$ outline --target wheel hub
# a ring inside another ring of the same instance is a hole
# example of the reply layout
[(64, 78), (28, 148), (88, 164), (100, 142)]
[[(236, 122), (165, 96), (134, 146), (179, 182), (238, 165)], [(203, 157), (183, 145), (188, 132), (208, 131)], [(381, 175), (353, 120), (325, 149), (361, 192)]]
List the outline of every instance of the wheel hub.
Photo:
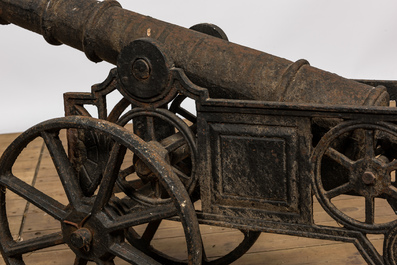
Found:
[(116, 214), (111, 210), (108, 209), (91, 216), (90, 213), (73, 210), (62, 224), (62, 230), (65, 241), (73, 252), (79, 257), (89, 261), (106, 260), (110, 260), (114, 258), (114, 255), (110, 253), (109, 248), (115, 243), (120, 243), (124, 241), (124, 235), (123, 231), (115, 233), (107, 233), (106, 228), (104, 224), (110, 221)]
[(389, 175), (386, 168), (384, 167), (383, 163), (376, 158), (368, 160), (363, 159), (356, 162), (351, 173), (351, 181), (353, 182), (355, 191), (359, 194), (363, 196), (368, 196), (375, 197), (379, 196), (384, 193), (385, 189), (391, 184)]
[(70, 236), (70, 241), (72, 245), (76, 248), (80, 249), (84, 249), (85, 251), (89, 251), (89, 249), (92, 239), (92, 234), (90, 230), (86, 228), (80, 228), (72, 233)]

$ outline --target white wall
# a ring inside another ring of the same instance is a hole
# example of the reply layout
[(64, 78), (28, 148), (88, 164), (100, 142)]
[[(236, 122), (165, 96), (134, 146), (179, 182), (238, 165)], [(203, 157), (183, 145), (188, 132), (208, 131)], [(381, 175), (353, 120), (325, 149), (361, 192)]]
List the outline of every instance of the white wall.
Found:
[[(232, 42), (267, 52), (293, 61), (303, 58), (307, 59), (313, 66), (336, 73), (348, 78), (389, 79), (397, 79), (397, 1), (341, 0), (291, 0), (249, 1), (203, 0), (199, 1), (165, 0), (147, 0), (143, 1), (119, 0), (124, 8), (186, 27), (203, 22), (215, 23), (224, 30)], [(94, 64), (87, 59), (83, 53), (66, 46), (52, 46), (46, 43), (41, 36), (12, 25), (0, 26), (0, 133), (16, 132), (22, 131), (39, 122), (51, 118), (63, 116), (63, 104), (62, 93), (70, 91), (90, 91), (90, 85), (103, 81), (113, 66), (107, 63)]]

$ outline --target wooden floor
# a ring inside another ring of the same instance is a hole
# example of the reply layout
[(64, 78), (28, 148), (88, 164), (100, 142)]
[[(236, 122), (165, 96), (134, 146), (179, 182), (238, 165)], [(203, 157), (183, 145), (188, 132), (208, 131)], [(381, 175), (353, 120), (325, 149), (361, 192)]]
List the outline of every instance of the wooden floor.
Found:
[[(297, 265), (302, 264), (366, 264), (356, 249), (353, 244), (295, 237), (263, 233), (257, 242), (247, 254), (233, 264), (264, 264), (268, 265), (285, 264)], [(29, 145), (27, 149), (21, 154), (13, 173), (24, 181), (33, 185), (47, 194), (60, 201), (64, 200), (64, 195), (61, 189), (56, 187), (58, 182), (47, 150), (43, 147), (43, 140), (37, 139)], [(54, 231), (59, 230), (59, 224), (55, 222), (40, 210), (14, 194), (7, 193), (7, 210), (13, 235), (20, 240), (26, 239)], [(241, 241), (241, 232), (219, 227), (206, 227), (202, 226), (203, 239), (205, 243), (207, 255), (213, 257), (219, 256), (231, 249)], [(51, 264), (68, 265), (73, 264), (73, 254), (64, 244), (53, 248), (29, 254), (24, 258), (27, 265), (42, 265)], [(183, 234), (177, 222), (164, 222), (155, 240), (156, 247), (171, 255), (179, 255), (178, 251), (183, 244)], [(333, 222), (316, 202), (314, 206), (315, 212), (314, 216), (317, 223), (324, 224), (333, 224)], [(347, 211), (352, 213), (361, 211), (363, 207), (362, 201), (351, 199), (342, 202)], [(17, 135), (17, 134), (0, 135), (0, 155)], [(383, 237), (374, 235), (372, 240), (381, 253)], [(117, 260), (115, 264), (126, 264), (122, 260)], [(0, 264), (5, 264), (1, 259)]]

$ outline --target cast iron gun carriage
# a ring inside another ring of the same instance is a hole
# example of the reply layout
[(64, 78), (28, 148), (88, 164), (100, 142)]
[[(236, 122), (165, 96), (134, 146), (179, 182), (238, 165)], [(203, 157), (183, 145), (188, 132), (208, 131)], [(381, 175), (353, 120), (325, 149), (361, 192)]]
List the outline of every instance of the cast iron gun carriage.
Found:
[[(41, 34), (52, 45), (66, 44), (82, 51), (94, 62), (104, 60), (117, 65), (103, 83), (93, 86), (91, 93), (68, 93), (64, 95), (66, 117), (47, 121), (34, 126), (19, 136), (2, 155), (0, 162), (0, 184), (2, 188), (0, 210), (0, 243), (2, 255), (7, 264), (24, 264), (24, 256), (32, 252), (66, 243), (75, 254), (74, 264), (86, 264), (89, 260), (99, 264), (113, 264), (115, 256), (133, 264), (228, 264), (239, 258), (253, 245), (261, 232), (270, 232), (354, 243), (368, 264), (396, 264), (397, 239), (397, 199), (395, 150), (397, 134), (397, 111), (389, 106), (389, 97), (395, 100), (395, 83), (384, 81), (352, 81), (312, 67), (304, 60), (293, 62), (228, 42), (225, 33), (214, 25), (202, 24), (185, 29), (122, 9), (116, 1), (76, 0), (0, 0), (0, 23), (12, 23)], [(61, 201), (25, 182), (13, 170), (13, 166), (24, 148), (37, 138), (42, 138), (50, 154), (66, 196), (67, 201)], [(22, 241), (15, 239), (10, 232), (6, 206), (7, 192), (12, 192), (37, 207), (59, 222), (60, 231)], [(230, 227), (241, 230), (244, 236), (241, 243), (229, 253), (215, 260), (208, 260), (203, 250), (199, 224)], [(188, 254), (185, 260), (177, 260), (158, 250), (151, 243), (161, 221), (167, 219), (181, 222), (184, 229)], [(363, 216), (350, 216), (337, 201), (345, 195), (364, 198)], [(313, 218), (313, 194), (339, 226), (318, 225)], [(368, 238), (369, 234), (384, 235), (383, 253), (379, 253)], [(106, 97), (117, 89), (123, 97), (111, 110), (107, 104)], [(375, 200), (387, 205), (394, 213), (390, 216), (377, 216)], [(189, 113), (181, 104), (188, 97), (195, 101), (197, 114)], [(67, 148), (58, 137), (61, 131), (67, 132)], [(147, 224), (142, 234), (137, 233), (135, 226)], [(97, 111), (96, 118), (86, 109), (93, 105)], [(131, 131), (125, 127), (132, 123)]]

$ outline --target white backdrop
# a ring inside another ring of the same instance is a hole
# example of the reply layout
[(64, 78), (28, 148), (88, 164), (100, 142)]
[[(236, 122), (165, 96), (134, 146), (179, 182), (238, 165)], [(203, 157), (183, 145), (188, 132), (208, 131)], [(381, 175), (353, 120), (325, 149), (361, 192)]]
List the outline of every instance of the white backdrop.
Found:
[[(142, 14), (186, 27), (203, 22), (218, 24), (227, 34), (230, 41), (270, 53), (294, 61), (303, 58), (308, 60), (311, 65), (350, 78), (385, 79), (397, 79), (397, 1), (349, 0), (288, 0), (254, 1), (203, 0), (199, 1), (165, 0), (119, 0), (123, 7)], [(91, 85), (102, 82), (114, 66), (104, 62), (97, 64), (90, 62), (83, 53), (66, 46), (51, 46), (39, 35), (12, 25), (0, 26), (0, 133), (20, 132), (43, 120), (63, 116), (63, 93), (71, 91), (90, 91)]]

